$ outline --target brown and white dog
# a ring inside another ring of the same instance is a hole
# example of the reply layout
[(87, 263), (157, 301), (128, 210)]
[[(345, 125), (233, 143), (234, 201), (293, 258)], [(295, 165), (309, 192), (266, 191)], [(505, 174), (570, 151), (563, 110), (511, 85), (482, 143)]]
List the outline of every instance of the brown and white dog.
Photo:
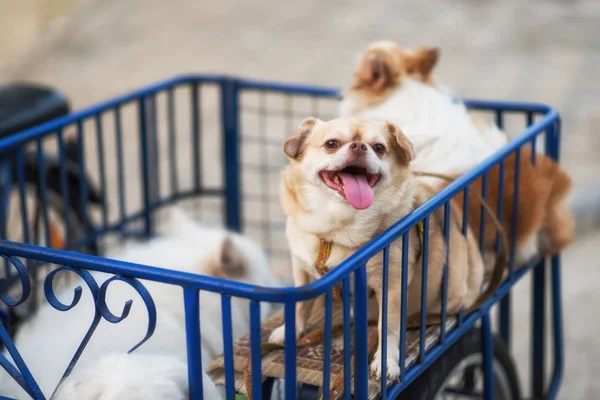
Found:
[[(433, 191), (414, 177), (409, 166), (414, 157), (412, 144), (395, 125), (388, 122), (370, 122), (357, 118), (342, 118), (326, 122), (311, 117), (302, 122), (293, 136), (284, 143), (284, 151), (291, 161), (282, 173), (281, 202), (287, 218), (286, 232), (291, 252), (294, 277), (296, 286), (305, 285), (321, 276), (315, 268), (320, 240), (332, 243), (326, 267), (334, 268), (369, 241), (414, 210), (433, 195)], [(460, 210), (453, 206), (451, 212), (447, 308), (449, 313), (457, 312), (460, 307), (470, 307), (478, 298), (482, 285), (483, 263), (473, 234), (469, 231), (466, 239), (461, 233)], [(394, 379), (399, 373), (399, 353), (400, 303), (402, 245), (400, 240), (390, 246), (388, 310), (388, 332), (382, 333), (381, 327), (382, 255), (372, 258), (366, 268), (368, 284), (375, 292), (380, 303), (379, 320), (379, 336), (387, 334), (387, 376)], [(443, 234), (443, 210), (431, 214), (429, 229), (427, 308), (438, 313), (441, 299), (440, 286), (445, 260), (445, 244)], [(409, 316), (420, 312), (422, 245), (416, 229), (409, 232), (408, 311)], [(298, 336), (305, 328), (314, 300), (296, 304), (296, 327)], [(371, 366), (372, 371), (380, 377), (382, 349), (378, 348)], [(284, 339), (284, 325), (272, 332), (270, 342), (282, 343)]]
[[(353, 84), (345, 94), (341, 107), (341, 116), (356, 116), (377, 120), (388, 120), (398, 125), (415, 146), (418, 156), (412, 165), (414, 170), (443, 174), (458, 177), (495, 152), (506, 143), (506, 138), (497, 127), (478, 125), (468, 113), (464, 105), (433, 85), (431, 73), (439, 57), (439, 50), (431, 48), (424, 48), (414, 51), (403, 50), (395, 42), (375, 42), (360, 57)], [(513, 214), (517, 211), (516, 244), (516, 264), (521, 264), (537, 254), (548, 255), (557, 254), (573, 240), (575, 222), (567, 203), (572, 186), (570, 178), (553, 160), (542, 154), (536, 154), (533, 162), (530, 148), (523, 147), (520, 156), (518, 199), (517, 210), (512, 206), (515, 192), (514, 181), (517, 167), (515, 154), (505, 160), (504, 192), (501, 200), (499, 190), (500, 171), (498, 166), (490, 171), (488, 179), (488, 204), (496, 211), (499, 201), (503, 202), (503, 227), (511, 240)], [(469, 201), (469, 223), (476, 235), (480, 235), (479, 227), (481, 203), (471, 195)], [(485, 235), (485, 255), (493, 255), (495, 251), (495, 227), (488, 222)], [(433, 178), (423, 178), (436, 189), (441, 189), (449, 183)], [(481, 193), (482, 182), (480, 178), (472, 187)], [(462, 205), (463, 198), (459, 196), (456, 200)]]

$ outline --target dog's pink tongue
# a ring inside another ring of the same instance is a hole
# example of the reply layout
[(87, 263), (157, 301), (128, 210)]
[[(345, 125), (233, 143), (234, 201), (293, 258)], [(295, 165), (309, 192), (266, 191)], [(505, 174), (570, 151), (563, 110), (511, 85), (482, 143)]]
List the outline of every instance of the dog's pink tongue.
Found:
[(355, 175), (347, 173), (337, 173), (343, 183), (345, 197), (353, 208), (361, 210), (366, 209), (372, 204), (374, 197), (374, 191), (368, 184), (366, 176), (362, 174)]

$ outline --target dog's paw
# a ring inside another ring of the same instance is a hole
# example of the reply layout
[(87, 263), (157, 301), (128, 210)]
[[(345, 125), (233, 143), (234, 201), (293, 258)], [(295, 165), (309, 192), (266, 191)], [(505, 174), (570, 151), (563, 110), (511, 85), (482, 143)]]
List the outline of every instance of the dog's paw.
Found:
[(274, 329), (269, 337), (268, 342), (271, 343), (279, 344), (283, 345), (284, 344), (285, 334), (285, 325), (282, 325), (275, 329)]
[[(393, 357), (390, 355), (388, 355), (386, 363), (387, 373), (387, 378), (393, 380), (397, 379), (400, 375), (400, 370), (399, 361), (397, 357)], [(382, 375), (381, 364), (381, 352), (377, 351), (372, 362), (370, 366), (371, 373), (378, 379), (380, 379)]]

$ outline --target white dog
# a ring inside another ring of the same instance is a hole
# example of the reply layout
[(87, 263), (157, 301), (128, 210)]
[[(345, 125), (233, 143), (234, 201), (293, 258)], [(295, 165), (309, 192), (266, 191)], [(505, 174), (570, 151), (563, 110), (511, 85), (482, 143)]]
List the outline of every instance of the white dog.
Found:
[[(64, 400), (99, 399), (105, 400), (112, 399), (144, 400), (151, 399), (188, 400), (187, 364), (177, 356), (154, 354), (145, 354), (141, 352), (135, 352), (131, 354), (123, 353), (114, 353), (103, 356), (95, 363), (89, 364), (85, 369), (75, 368), (73, 372), (59, 387), (53, 399)], [(203, 396), (205, 400), (217, 400), (221, 398), (221, 394), (207, 375), (203, 373)]]
[[(126, 300), (133, 299), (133, 305), (128, 316), (123, 322), (116, 324), (101, 321), (71, 375), (63, 382), (54, 399), (158, 399), (187, 398), (186, 336), (183, 291), (181, 287), (147, 281), (141, 281), (153, 298), (157, 311), (156, 329), (152, 337), (131, 355), (125, 353), (145, 336), (148, 323), (148, 314), (140, 297), (129, 285), (116, 281), (111, 283), (106, 295), (108, 307), (116, 315), (120, 315)], [(208, 275), (267, 286), (278, 286), (263, 250), (255, 243), (239, 235), (220, 229), (209, 229), (197, 224), (180, 212), (174, 210), (162, 236), (145, 243), (130, 246), (112, 258), (191, 273)], [(85, 284), (81, 281), (56, 294), (63, 304), (70, 304), (75, 286), (81, 285), (84, 291), (79, 303), (70, 311), (60, 312), (45, 303), (36, 315), (21, 328), (15, 339), (16, 345), (44, 394), (49, 397), (57, 385), (88, 328), (93, 316), (93, 301)], [(200, 295), (202, 362), (203, 367), (223, 352), (221, 298), (219, 294), (202, 291)], [(249, 309), (247, 300), (232, 297), (232, 325), (234, 341), (249, 329)], [(0, 395), (24, 398), (27, 394), (0, 368)], [(207, 399), (215, 398), (214, 386), (205, 375), (204, 394)], [(91, 274), (100, 285), (110, 276), (95, 272)], [(265, 318), (271, 310), (269, 304), (262, 303), (261, 318)]]
[[(397, 125), (413, 144), (416, 154), (411, 166), (414, 170), (444, 174), (456, 178), (491, 156), (507, 142), (507, 138), (496, 126), (483, 124), (472, 117), (462, 103), (431, 83), (431, 73), (439, 56), (437, 48), (424, 48), (414, 51), (405, 50), (395, 43), (385, 41), (372, 44), (360, 57), (352, 87), (345, 93), (340, 112), (344, 116), (352, 115), (372, 120), (391, 121)], [(493, 167), (488, 173), (487, 204), (496, 211), (502, 203), (502, 223), (509, 239), (516, 242), (516, 264), (521, 265), (537, 254), (546, 255), (558, 254), (573, 240), (575, 220), (567, 203), (573, 186), (571, 179), (553, 159), (538, 153), (535, 164), (531, 157), (531, 148), (524, 146), (520, 152), (520, 164), (515, 153), (504, 159), (504, 175), (500, 171), (500, 166)], [(478, 240), (483, 239), (486, 263), (490, 268), (496, 255), (496, 226), (487, 222), (485, 232), (480, 232), (481, 202), (470, 193), (468, 221)], [(444, 179), (418, 177), (437, 191), (448, 184)], [(469, 187), (481, 194), (483, 181), (480, 177)], [(513, 239), (512, 217), (516, 212), (518, 222)], [(463, 209), (464, 198), (460, 195), (454, 198), (458, 206)], [(518, 205), (514, 210), (514, 197), (518, 190)], [(518, 168), (519, 187), (515, 188), (515, 177)], [(505, 189), (500, 193), (501, 179)]]
[[(344, 93), (344, 97), (340, 107), (340, 116), (356, 116), (371, 120), (389, 121), (397, 125), (413, 144), (416, 156), (412, 163), (412, 169), (453, 175), (464, 173), (494, 153), (507, 142), (506, 136), (495, 126), (477, 126), (462, 102), (458, 101), (441, 89), (433, 87), (430, 82), (430, 74), (437, 61), (438, 53), (436, 49), (423, 49), (413, 52), (404, 50), (392, 42), (383, 41), (374, 43), (361, 55), (352, 87)], [(426, 182), (439, 187), (440, 181), (433, 178), (420, 178)]]

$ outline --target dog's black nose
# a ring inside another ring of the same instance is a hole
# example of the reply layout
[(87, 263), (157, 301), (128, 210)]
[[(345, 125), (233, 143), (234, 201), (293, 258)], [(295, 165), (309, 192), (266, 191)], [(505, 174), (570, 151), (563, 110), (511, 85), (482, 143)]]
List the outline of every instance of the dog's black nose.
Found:
[(354, 153), (359, 154), (367, 151), (367, 148), (366, 144), (359, 142), (352, 142), (349, 147)]

